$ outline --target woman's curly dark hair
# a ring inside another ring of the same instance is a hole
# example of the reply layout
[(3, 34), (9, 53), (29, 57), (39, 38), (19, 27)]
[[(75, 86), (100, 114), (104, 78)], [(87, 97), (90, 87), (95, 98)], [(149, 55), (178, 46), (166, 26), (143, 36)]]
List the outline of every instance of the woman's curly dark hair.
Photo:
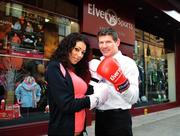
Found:
[[(91, 52), (90, 45), (88, 40), (85, 36), (85, 35), (78, 33), (74, 32), (76, 33), (72, 33), (65, 37), (60, 43), (58, 47), (54, 53), (51, 58), (51, 60), (60, 61), (65, 68), (69, 69), (73, 69), (75, 73), (88, 83), (90, 80), (89, 64), (88, 63), (90, 58)], [(82, 59), (77, 64), (73, 65), (71, 63), (69, 59), (69, 54), (73, 49), (78, 41), (81, 41), (85, 43), (86, 47), (86, 51)]]

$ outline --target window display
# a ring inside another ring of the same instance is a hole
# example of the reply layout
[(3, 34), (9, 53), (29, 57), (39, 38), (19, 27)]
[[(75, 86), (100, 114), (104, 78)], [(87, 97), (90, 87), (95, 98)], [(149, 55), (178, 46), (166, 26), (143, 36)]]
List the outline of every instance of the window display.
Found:
[[(43, 120), (48, 120), (48, 115), (46, 110), (47, 102), (47, 94), (46, 87), (47, 83), (44, 79), (44, 75), (45, 71), (48, 61), (52, 54), (58, 46), (60, 40), (62, 39), (68, 34), (72, 32), (79, 32), (79, 24), (67, 18), (51, 14), (47, 12), (30, 8), (26, 6), (13, 3), (0, 2), (0, 100), (1, 104), (0, 109), (0, 126), (29, 122)], [(19, 122), (12, 119), (18, 118)]]
[[(18, 104), (20, 106), (21, 116), (22, 117), (23, 117), (31, 112), (37, 112), (39, 111), (44, 112), (47, 104), (46, 85), (46, 83), (44, 79), (44, 75), (46, 63), (46, 61), (40, 60), (36, 60), (26, 59), (15, 57), (0, 57), (1, 62), (0, 65), (0, 82), (2, 94), (1, 95), (1, 100), (4, 100), (6, 105), (5, 110), (7, 110)], [(7, 118), (12, 118), (8, 113), (5, 117), (1, 116), (0, 117), (0, 119)], [(4, 113), (1, 109), (0, 115), (1, 115), (1, 112)]]
[(168, 102), (170, 101), (169, 97), (171, 97), (169, 93), (169, 89), (168, 89), (171, 84), (169, 84), (168, 75), (168, 63), (169, 59), (168, 59), (166, 51), (164, 47), (164, 39), (160, 37), (158, 37), (147, 32), (143, 32), (142, 30), (136, 29), (136, 39), (134, 51), (134, 59), (135, 59), (138, 66), (139, 72), (139, 100), (137, 105), (158, 104), (156, 103)]
[[(5, 54), (17, 56), (34, 58), (39, 59), (49, 59), (53, 51), (57, 48), (60, 39), (61, 40), (65, 36), (72, 32), (78, 32), (79, 30), (79, 24), (67, 18), (50, 15), (47, 13), (39, 11), (24, 7), (22, 5), (9, 3), (1, 2), (0, 19), (0, 54)], [(47, 24), (51, 24), (51, 26), (49, 25)], [(49, 47), (52, 46), (54, 47)]]
[(25, 16), (18, 18), (12, 18), (12, 19), (16, 20), (12, 22), (13, 27), (12, 28), (8, 35), (8, 40), (10, 43), (9, 53), (13, 55), (23, 56), (28, 57), (43, 58), (43, 54), (44, 52), (43, 47), (44, 43), (43, 42), (44, 34), (42, 28), (38, 27), (38, 25), (42, 25), (45, 23), (43, 22), (38, 22), (40, 21), (33, 22), (33, 19), (36, 19), (32, 17), (30, 21), (27, 21), (27, 18), (28, 12), (23, 12), (23, 15)]
[(41, 95), (41, 88), (39, 84), (38, 84), (33, 76), (26, 76), (22, 82), (16, 87), (15, 92), (17, 104), (19, 104), (21, 108), (21, 113), (26, 112), (28, 111), (26, 110), (32, 110), (32, 111), (37, 108), (37, 105), (40, 99)]

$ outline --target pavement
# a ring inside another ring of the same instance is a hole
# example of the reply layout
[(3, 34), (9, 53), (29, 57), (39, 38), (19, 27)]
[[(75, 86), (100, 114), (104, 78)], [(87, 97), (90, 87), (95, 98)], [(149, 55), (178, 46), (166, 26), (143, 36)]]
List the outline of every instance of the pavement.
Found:
[[(151, 113), (149, 113), (145, 115), (136, 116), (132, 117), (132, 121), (133, 125), (132, 124), (133, 132), (133, 136), (180, 136), (180, 107), (175, 107), (177, 108), (174, 108), (157, 112)], [(88, 126), (87, 128), (88, 136), (95, 136), (94, 131), (94, 121), (93, 121), (91, 126)]]

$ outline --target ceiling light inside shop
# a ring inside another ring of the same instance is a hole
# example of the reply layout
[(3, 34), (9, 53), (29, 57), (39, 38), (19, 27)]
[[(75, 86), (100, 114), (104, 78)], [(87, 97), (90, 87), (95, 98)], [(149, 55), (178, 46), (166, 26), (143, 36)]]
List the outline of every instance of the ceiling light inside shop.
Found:
[(49, 22), (50, 20), (51, 19), (45, 18), (45, 22)]
[(176, 20), (180, 22), (180, 13), (174, 10), (168, 11), (163, 10), (163, 12), (170, 16)]

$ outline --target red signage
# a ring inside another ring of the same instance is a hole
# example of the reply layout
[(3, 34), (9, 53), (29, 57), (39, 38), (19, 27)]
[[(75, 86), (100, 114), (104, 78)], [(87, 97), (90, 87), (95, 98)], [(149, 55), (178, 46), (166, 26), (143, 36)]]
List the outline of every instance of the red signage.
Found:
[[(82, 31), (83, 32), (94, 35), (96, 35), (99, 30), (104, 27), (112, 27), (117, 30), (122, 43), (123, 42), (129, 44), (134, 45), (135, 37), (135, 32), (134, 17), (133, 19), (134, 12), (131, 7), (131, 5), (127, 5), (127, 3), (119, 1), (115, 3), (114, 3), (111, 1), (106, 1), (106, 3), (105, 4), (103, 0), (94, 1), (96, 0), (84, 0), (83, 10), (83, 14)], [(127, 10), (127, 8), (130, 9), (132, 10)]]

